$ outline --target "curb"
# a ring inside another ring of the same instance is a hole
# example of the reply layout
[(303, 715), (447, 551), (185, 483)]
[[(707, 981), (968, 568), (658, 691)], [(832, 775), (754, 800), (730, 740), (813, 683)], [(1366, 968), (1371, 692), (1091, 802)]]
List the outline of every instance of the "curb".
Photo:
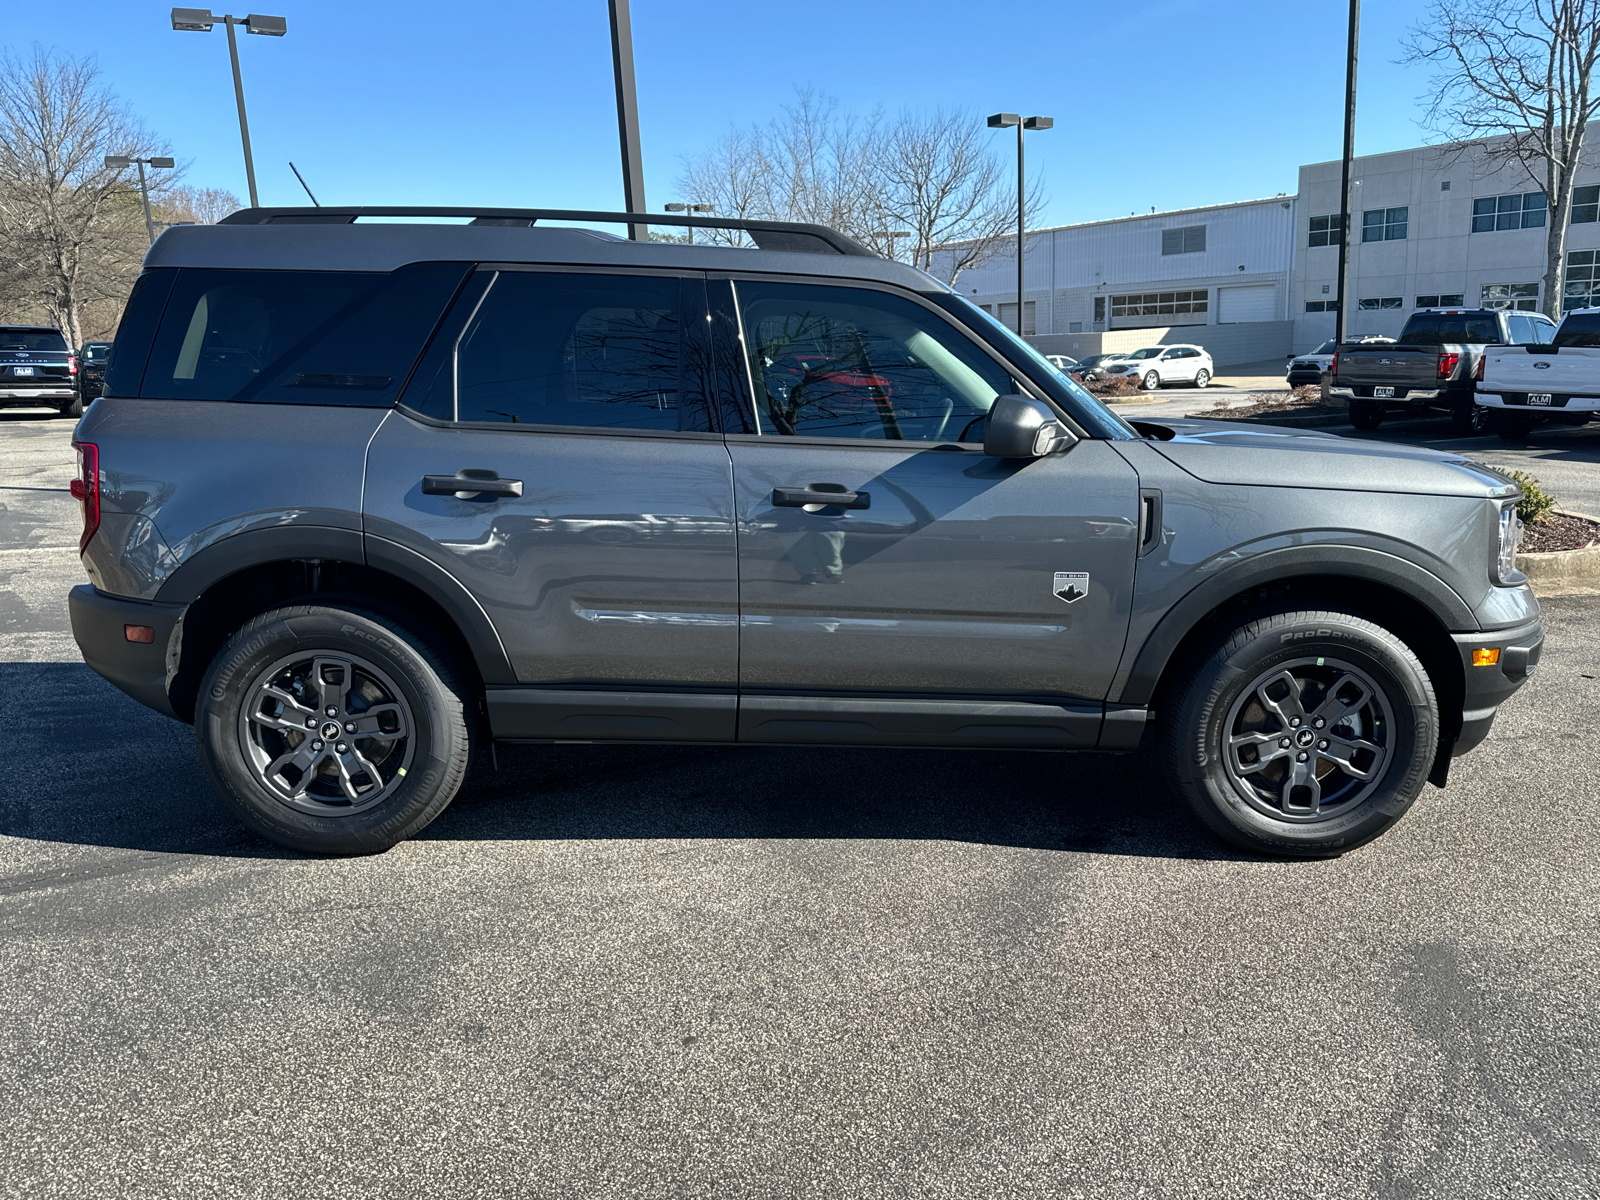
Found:
[[(1600, 595), (1600, 544), (1586, 549), (1516, 554), (1515, 567), (1527, 576), (1535, 595), (1542, 598), (1547, 597), (1577, 595)], [(1581, 517), (1592, 521), (1597, 519), (1582, 513), (1556, 510), (1559, 515)]]

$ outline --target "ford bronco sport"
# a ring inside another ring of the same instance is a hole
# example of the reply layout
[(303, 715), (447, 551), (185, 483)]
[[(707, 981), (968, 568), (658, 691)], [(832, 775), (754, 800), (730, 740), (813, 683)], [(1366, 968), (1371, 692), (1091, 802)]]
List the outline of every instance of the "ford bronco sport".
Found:
[[(754, 248), (634, 242), (545, 220), (676, 224), (675, 219), (548, 210), (245, 209), (218, 225), (170, 228), (151, 248), (116, 337), (104, 388), (77, 428), (86, 584), (70, 594), (73, 629), (88, 664), (142, 703), (194, 726), (199, 757), (222, 799), (263, 836), (316, 853), (376, 852), (416, 833), (443, 810), (489, 740), (874, 746), (1132, 752), (1151, 726), (1173, 783), (1217, 834), (1259, 852), (1334, 855), (1379, 835), (1488, 732), (1497, 708), (1533, 670), (1542, 647), (1538, 605), (1515, 567), (1517, 487), (1460, 455), (1213, 422), (1124, 422), (996, 322), (932, 278), (820, 226), (691, 218), (745, 233)], [(365, 217), (473, 217), (472, 224), (367, 222)]]

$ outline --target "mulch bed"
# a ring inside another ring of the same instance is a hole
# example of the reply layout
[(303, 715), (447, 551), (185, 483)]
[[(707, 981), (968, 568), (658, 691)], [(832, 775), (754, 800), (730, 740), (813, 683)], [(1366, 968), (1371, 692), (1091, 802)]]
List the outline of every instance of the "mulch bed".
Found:
[(1246, 404), (1234, 403), (1227, 407), (1219, 407), (1212, 411), (1195, 411), (1189, 414), (1192, 418), (1213, 419), (1228, 421), (1256, 418), (1285, 417), (1345, 417), (1349, 411), (1344, 401), (1322, 403), (1319, 388), (1307, 384), (1289, 391), (1255, 392), (1234, 399), (1250, 401)]
[(1544, 519), (1525, 525), (1520, 551), (1526, 553), (1539, 553), (1583, 549), (1596, 545), (1600, 540), (1600, 524), (1582, 517), (1559, 514), (1551, 514)]

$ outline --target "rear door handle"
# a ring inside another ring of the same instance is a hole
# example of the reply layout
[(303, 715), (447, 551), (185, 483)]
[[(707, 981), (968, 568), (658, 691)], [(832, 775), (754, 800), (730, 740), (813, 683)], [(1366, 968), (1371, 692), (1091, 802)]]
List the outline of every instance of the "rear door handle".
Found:
[(870, 492), (846, 490), (842, 485), (828, 484), (814, 484), (804, 488), (790, 488), (774, 487), (770, 503), (776, 507), (804, 507), (810, 505), (835, 505), (849, 509), (870, 509)]
[(463, 496), (483, 494), (512, 497), (520, 497), (524, 494), (522, 480), (500, 478), (494, 471), (471, 469), (464, 469), (453, 475), (424, 475), (420, 490), (427, 495), (456, 495)]

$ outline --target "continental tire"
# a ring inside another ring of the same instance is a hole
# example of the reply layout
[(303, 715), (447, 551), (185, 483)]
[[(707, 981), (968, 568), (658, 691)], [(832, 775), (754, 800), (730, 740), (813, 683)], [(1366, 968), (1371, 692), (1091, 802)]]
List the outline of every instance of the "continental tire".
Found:
[(452, 663), (400, 621), (365, 608), (304, 605), (272, 610), (249, 621), (217, 652), (203, 680), (196, 708), (196, 739), (202, 764), (213, 787), (249, 828), (282, 845), (318, 854), (365, 854), (383, 851), (419, 832), (450, 804), (468, 767), (470, 694)]
[(1304, 610), (1255, 619), (1220, 639), (1191, 673), (1163, 715), (1162, 747), (1173, 780), (1201, 819), (1220, 836), (1238, 846), (1269, 855), (1333, 857), (1381, 835), (1403, 815), (1418, 795), (1433, 762), (1440, 724), (1434, 688), (1416, 655), (1392, 633), (1372, 622), (1345, 612)]

